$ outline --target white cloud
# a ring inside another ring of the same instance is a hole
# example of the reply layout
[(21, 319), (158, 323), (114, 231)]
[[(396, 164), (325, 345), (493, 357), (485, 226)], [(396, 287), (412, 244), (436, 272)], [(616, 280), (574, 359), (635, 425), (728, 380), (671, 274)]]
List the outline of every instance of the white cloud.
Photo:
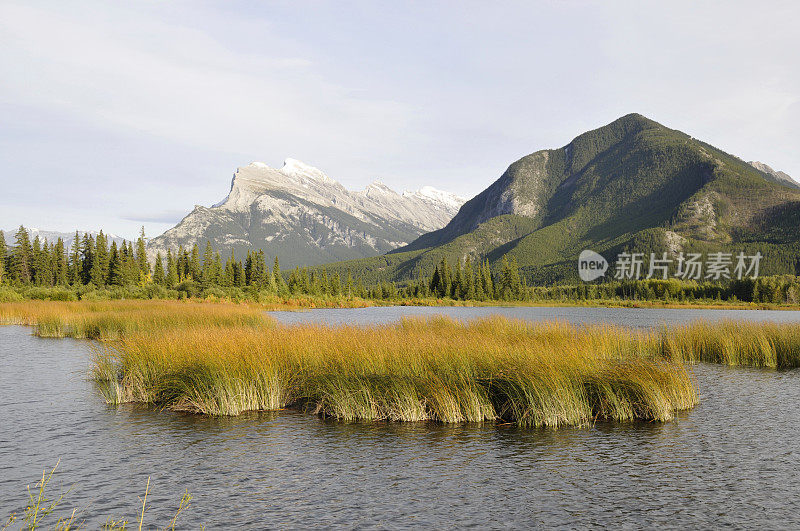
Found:
[[(328, 158), (336, 152), (335, 145), (360, 145), (380, 152), (396, 142), (409, 111), (397, 102), (351, 96), (347, 90), (320, 77), (309, 59), (276, 55), (237, 53), (199, 31), (162, 22), (116, 5), (115, 23), (110, 24), (108, 15), (95, 18), (91, 11), (67, 13), (8, 3), (0, 5), (0, 30), (4, 52), (0, 61), (4, 77), (1, 95), (4, 100), (65, 110), (103, 127), (130, 129), (202, 148), (243, 153), (270, 153), (279, 157), (301, 150)], [(272, 37), (267, 27), (261, 40), (268, 51)]]
[(318, 166), (350, 188), (360, 188), (377, 176), (396, 189), (415, 189), (427, 184), (468, 196), (482, 190), (514, 160), (537, 149), (562, 146), (581, 132), (604, 124), (627, 112), (640, 112), (747, 159), (757, 159), (800, 177), (800, 51), (795, 36), (800, 7), (796, 2), (773, 2), (755, 11), (749, 2), (704, 3), (688, 2), (462, 3), (455, 9), (452, 4), (183, 2), (164, 1), (72, 3), (6, 0), (0, 3), (0, 166), (1, 191), (15, 203), (1, 213), (0, 224), (59, 222), (64, 226), (103, 226), (119, 233), (129, 229), (119, 213), (189, 210), (194, 203), (210, 204), (225, 195), (233, 167), (258, 159), (277, 166), (287, 156)]

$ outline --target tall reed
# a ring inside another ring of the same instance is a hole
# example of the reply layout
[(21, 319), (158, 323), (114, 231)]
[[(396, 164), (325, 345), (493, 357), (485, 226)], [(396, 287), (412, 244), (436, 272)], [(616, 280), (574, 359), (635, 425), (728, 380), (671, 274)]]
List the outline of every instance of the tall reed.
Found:
[(458, 422), (508, 421), (527, 426), (580, 425), (596, 419), (631, 420), (671, 420), (675, 411), (692, 407), (697, 399), (694, 386), (684, 366), (661, 359), (646, 359), (638, 354), (639, 338), (608, 327), (580, 330), (561, 324), (534, 325), (497, 318), (465, 324), (442, 318), (409, 320), (376, 328), (307, 326), (260, 328), (177, 329), (128, 335), (118, 343), (100, 346), (97, 379), (119, 385), (118, 401), (144, 402), (174, 409), (217, 415), (234, 415), (247, 410), (269, 410), (295, 405), (319, 414), (345, 420), (386, 420)]
[(735, 321), (728, 321), (719, 323), (698, 322), (687, 325), (665, 329), (660, 332), (661, 354), (666, 358), (674, 361), (719, 363), (734, 366), (745, 366), (784, 369), (800, 367), (800, 325), (794, 324), (759, 323)]
[(141, 330), (157, 331), (173, 328), (246, 326), (255, 327), (271, 325), (274, 321), (259, 307), (254, 305), (180, 301), (159, 301), (126, 300), (122, 301), (78, 302), (32, 301), (0, 304), (0, 323), (34, 326), (34, 333), (41, 337), (115, 340)]

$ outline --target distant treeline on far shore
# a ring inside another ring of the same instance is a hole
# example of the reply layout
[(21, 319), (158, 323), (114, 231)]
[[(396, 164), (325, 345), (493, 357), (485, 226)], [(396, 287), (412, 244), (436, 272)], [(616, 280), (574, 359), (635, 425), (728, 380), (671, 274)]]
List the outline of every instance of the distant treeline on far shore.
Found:
[(655, 279), (545, 286), (527, 286), (514, 260), (502, 260), (494, 265), (485, 260), (474, 263), (469, 259), (453, 264), (444, 259), (432, 271), (420, 274), (416, 280), (400, 285), (390, 282), (367, 285), (349, 270), (345, 278), (327, 272), (324, 267), (298, 268), (282, 273), (277, 256), (270, 266), (262, 250), (248, 252), (242, 261), (232, 254), (224, 259), (208, 242), (201, 253), (198, 245), (157, 254), (152, 261), (148, 259), (143, 230), (135, 242), (111, 243), (102, 231), (96, 236), (77, 234), (68, 249), (60, 238), (55, 242), (41, 241), (38, 236), (32, 240), (24, 226), (15, 232), (14, 245), (8, 246), (0, 230), (0, 302), (23, 299), (85, 300), (135, 298), (207, 298), (257, 301), (273, 297), (305, 296), (332, 299), (338, 298), (400, 301), (445, 299), (471, 301), (553, 301), (630, 300), (679, 302), (714, 301), (797, 304), (800, 300), (800, 278), (790, 275), (712, 282)]

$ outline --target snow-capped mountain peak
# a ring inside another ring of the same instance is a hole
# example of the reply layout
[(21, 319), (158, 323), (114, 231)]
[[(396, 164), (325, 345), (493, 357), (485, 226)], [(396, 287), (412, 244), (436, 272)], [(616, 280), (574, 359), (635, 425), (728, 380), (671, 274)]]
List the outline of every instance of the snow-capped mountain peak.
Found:
[(455, 194), (437, 189), (431, 186), (425, 186), (415, 191), (407, 191), (403, 192), (403, 197), (416, 197), (436, 203), (440, 203), (457, 211), (465, 201), (465, 199)]
[(284, 162), (283, 166), (279, 171), (284, 174), (290, 176), (310, 179), (326, 183), (336, 182), (319, 169), (292, 158), (287, 158)]
[(455, 215), (463, 201), (453, 194), (426, 187), (414, 193), (399, 194), (377, 179), (361, 191), (350, 191), (319, 169), (292, 158), (287, 158), (279, 170), (260, 161), (236, 169), (227, 198), (209, 208), (197, 207), (177, 225), (151, 241), (148, 247), (151, 253), (210, 241), (225, 254), (232, 248), (239, 254), (251, 249), (263, 249), (269, 255), (277, 255), (288, 265), (313, 265), (336, 259), (359, 258), (383, 253), (408, 243), (423, 233), (441, 228)]

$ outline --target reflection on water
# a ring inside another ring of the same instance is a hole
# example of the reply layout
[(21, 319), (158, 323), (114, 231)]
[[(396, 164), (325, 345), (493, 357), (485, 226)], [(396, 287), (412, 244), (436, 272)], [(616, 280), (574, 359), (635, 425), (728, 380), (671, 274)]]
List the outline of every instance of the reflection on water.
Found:
[(183, 522), (188, 528), (244, 526), (253, 528), (327, 526), (360, 527), (521, 527), (542, 526), (715, 527), (724, 526), (797, 527), (800, 519), (791, 502), (800, 495), (800, 444), (797, 439), (799, 421), (800, 371), (777, 372), (702, 365), (694, 368), (701, 395), (701, 405), (670, 423), (600, 424), (588, 429), (521, 429), (508, 425), (441, 425), (430, 423), (341, 423), (294, 411), (249, 414), (234, 418), (209, 418), (133, 407), (107, 408), (85, 379), (89, 343), (69, 340), (41, 340), (19, 327), (0, 327), (0, 516), (19, 509), (25, 498), (25, 487), (61, 457), (59, 479), (65, 488), (74, 485), (67, 504), (79, 507), (93, 528), (110, 516), (134, 516), (149, 475), (151, 479), (152, 517), (167, 518), (173, 514), (185, 487), (196, 497)]
[(551, 307), (430, 307), (391, 306), (385, 307), (343, 309), (316, 309), (305, 311), (282, 311), (270, 312), (278, 321), (286, 324), (317, 323), (332, 325), (370, 325), (391, 323), (405, 317), (445, 315), (461, 321), (498, 315), (510, 318), (532, 321), (561, 321), (576, 325), (604, 323), (636, 328), (650, 328), (665, 325), (681, 324), (697, 320), (715, 321), (728, 319), (758, 321), (800, 322), (800, 311), (767, 310), (683, 309), (631, 308)]

